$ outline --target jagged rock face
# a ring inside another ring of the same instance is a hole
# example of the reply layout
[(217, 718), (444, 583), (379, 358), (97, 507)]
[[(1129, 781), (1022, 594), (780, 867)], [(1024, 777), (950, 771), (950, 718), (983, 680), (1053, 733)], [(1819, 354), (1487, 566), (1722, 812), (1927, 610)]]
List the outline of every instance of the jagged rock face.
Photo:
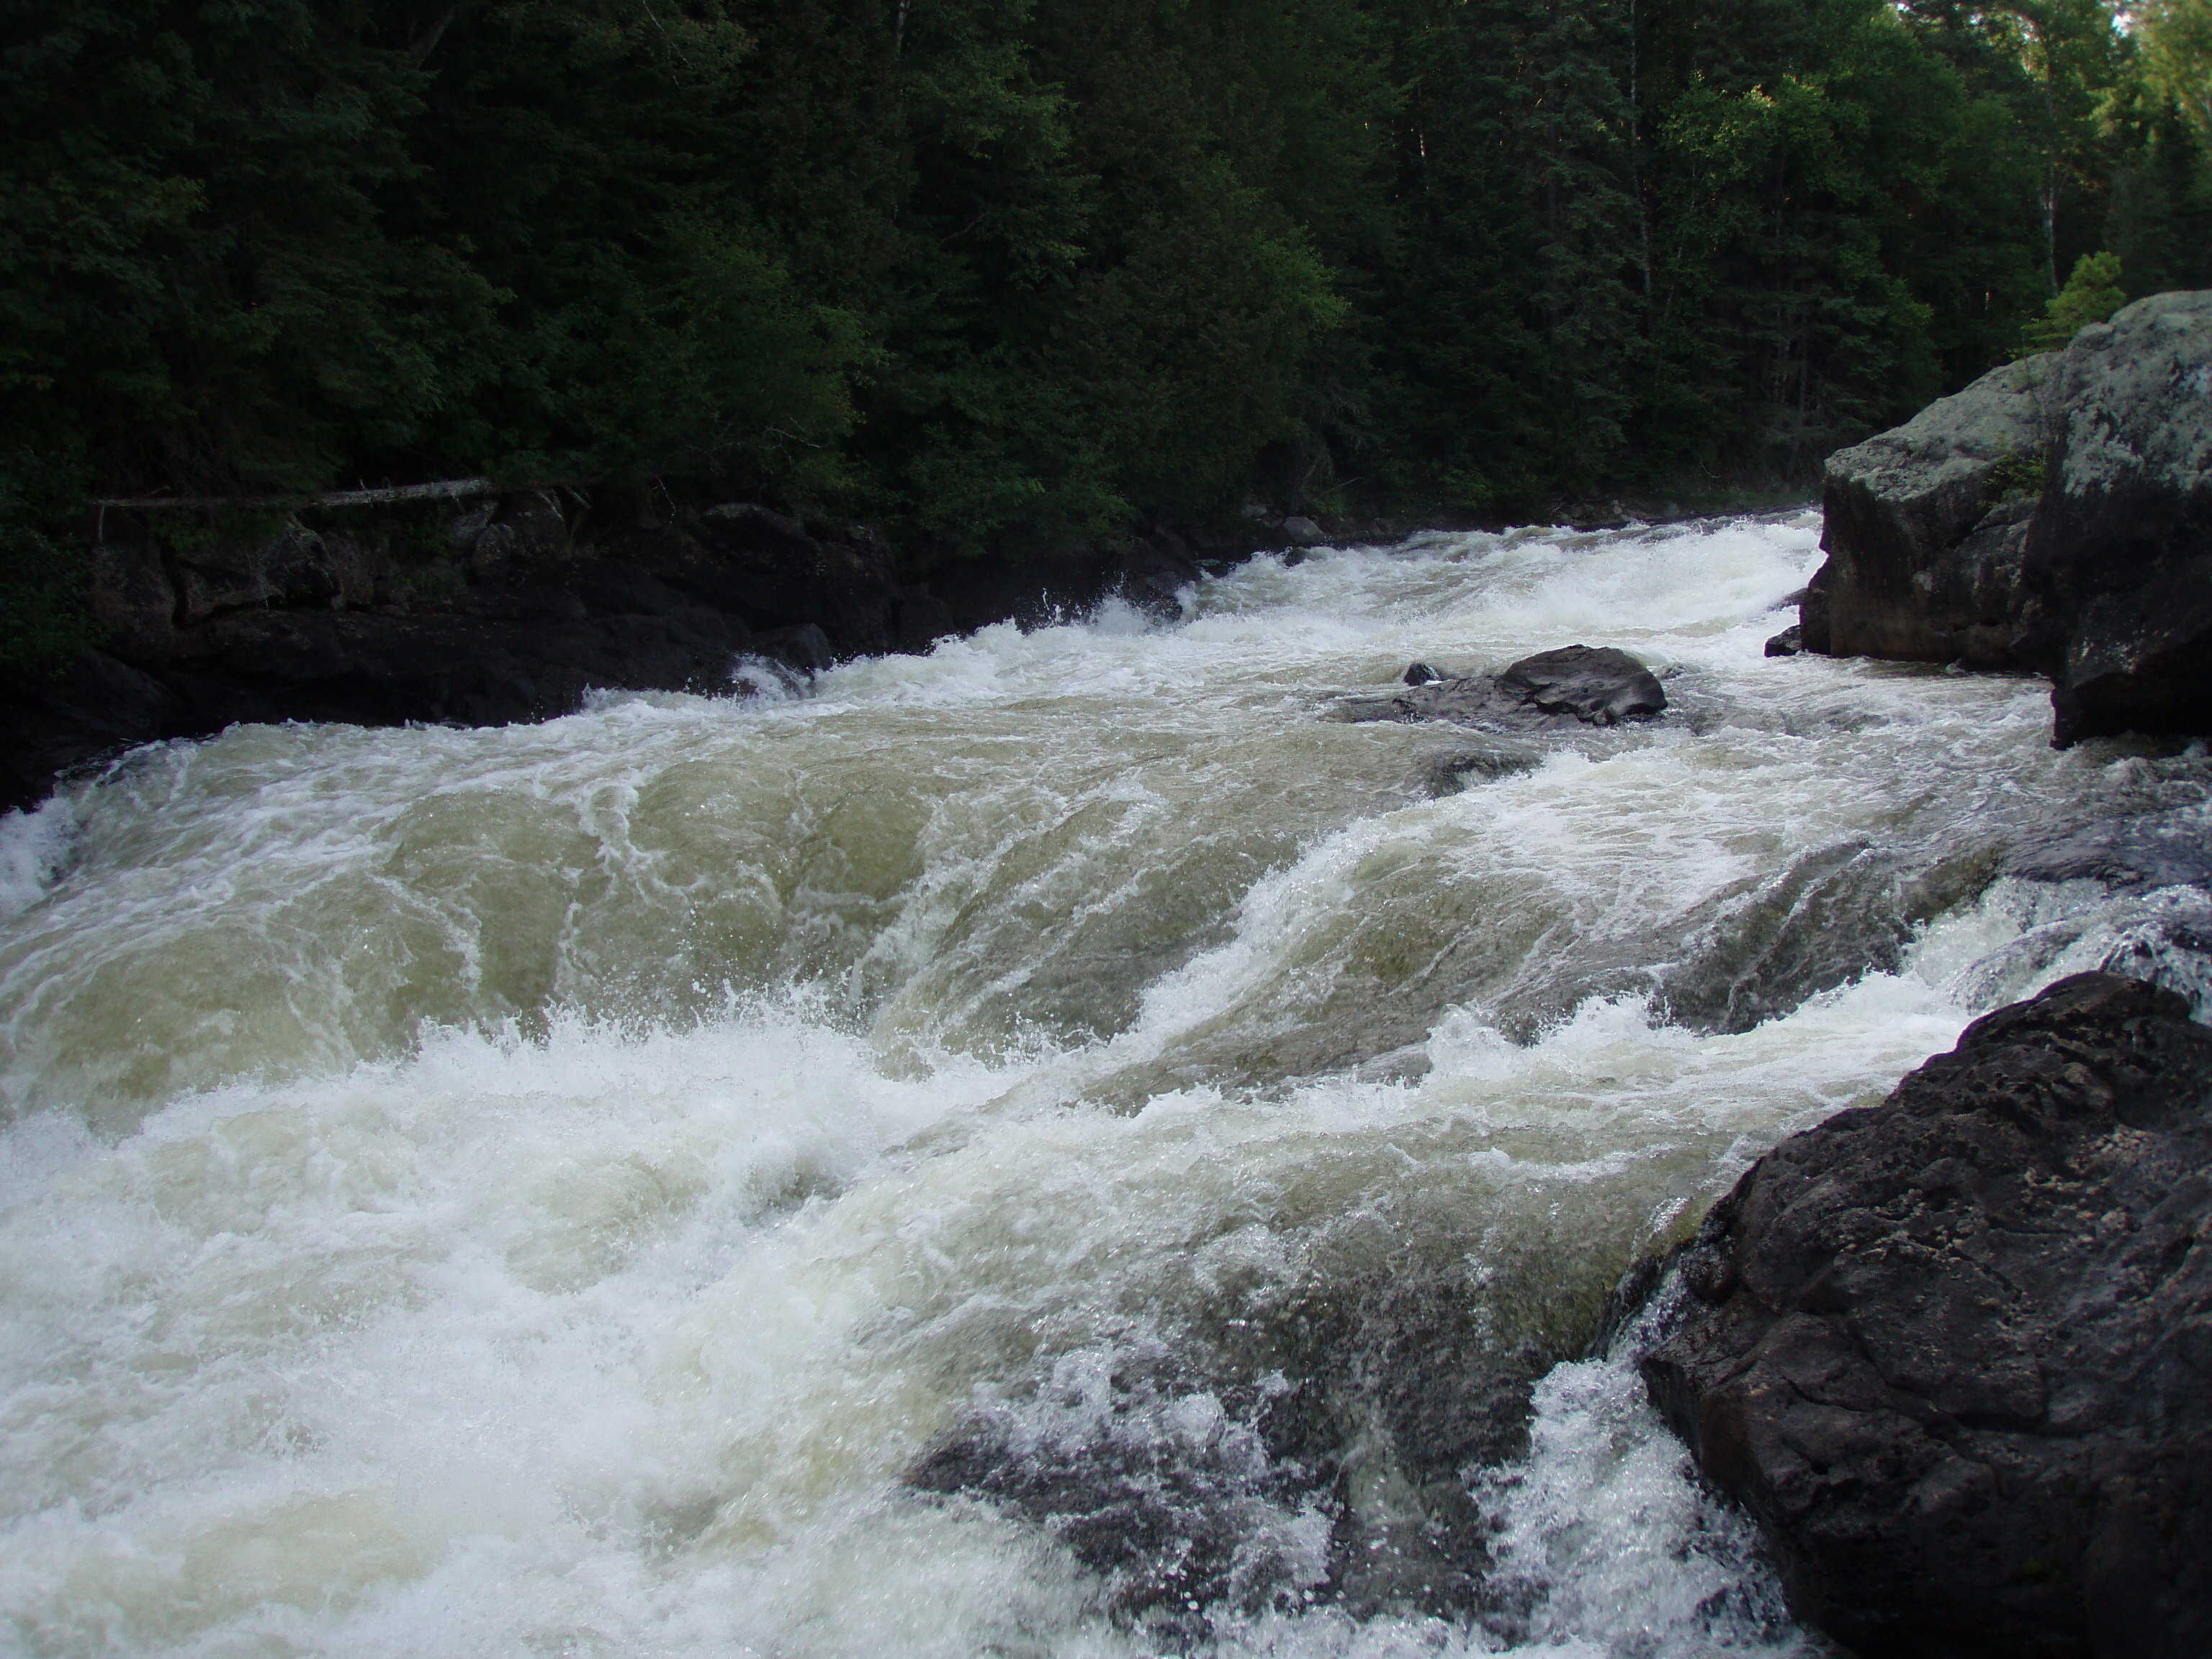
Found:
[(1654, 1398), (1717, 1485), (1747, 1506), (1766, 1531), (1797, 1611), (1862, 1655), (2149, 1659), (2212, 1651), (2212, 1032), (2191, 1023), (2182, 998), (2132, 979), (2081, 975), (1974, 1023), (1952, 1053), (1930, 1060), (1880, 1106), (1844, 1112), (1763, 1158), (1708, 1218), (1681, 1263), (1686, 1311), (1643, 1368)]
[(1956, 395), (1936, 401), (1904, 425), (1834, 454), (1826, 466), (1824, 547), (1829, 556), (1802, 604), (1801, 623), (1805, 650), (2006, 669), (2035, 665), (2021, 591), (2023, 550), (2048, 431), (2045, 410), (2056, 358), (2045, 355), (1993, 370)]
[(2064, 622), (2063, 652), (2055, 665), (2057, 741), (2124, 730), (2195, 732), (2212, 730), (2212, 292), (2168, 294), (2141, 301), (2077, 336), (2062, 358), (2052, 393), (2059, 415), (2046, 491), (2027, 538), (2027, 582), (2045, 612)]

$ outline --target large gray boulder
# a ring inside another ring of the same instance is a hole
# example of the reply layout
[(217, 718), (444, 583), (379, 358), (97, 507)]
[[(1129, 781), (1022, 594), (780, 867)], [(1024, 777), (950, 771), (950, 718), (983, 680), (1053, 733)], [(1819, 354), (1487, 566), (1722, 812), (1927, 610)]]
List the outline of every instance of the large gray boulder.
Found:
[(2195, 732), (2212, 731), (2212, 292), (2161, 295), (2129, 305), (2108, 323), (2081, 330), (2063, 356), (2052, 390), (2057, 417), (2047, 488), (2027, 537), (2027, 580), (2034, 604), (2055, 622), (2051, 652), (2057, 741), (2124, 730)]
[(1678, 1268), (1689, 1290), (1679, 1323), (1643, 1364), (1650, 1394), (1711, 1481), (1749, 1509), (1768, 1538), (1796, 1611), (1867, 1659), (2160, 1659), (2212, 1652), (2212, 1036), (2174, 993), (2110, 974), (2087, 974), (1983, 1018), (1876, 1107), (1846, 1111), (1776, 1147), (1710, 1213)]
[(1829, 556), (1802, 603), (1800, 638), (1806, 651), (2045, 672), (2054, 680), (2055, 741), (2124, 731), (2212, 732), (2212, 291), (2154, 295), (2079, 332), (2065, 349), (2000, 368), (1896, 428), (1832, 456), (1826, 471), (1824, 546)]
[(1826, 465), (1824, 548), (1830, 556), (1802, 603), (1802, 648), (1820, 653), (2008, 668), (2027, 665), (2021, 574), (2027, 520), (2036, 503), (2048, 433), (2045, 410), (2056, 358), (2047, 354), (1995, 369), (1956, 395), (1936, 401), (1905, 424), (1834, 454)]

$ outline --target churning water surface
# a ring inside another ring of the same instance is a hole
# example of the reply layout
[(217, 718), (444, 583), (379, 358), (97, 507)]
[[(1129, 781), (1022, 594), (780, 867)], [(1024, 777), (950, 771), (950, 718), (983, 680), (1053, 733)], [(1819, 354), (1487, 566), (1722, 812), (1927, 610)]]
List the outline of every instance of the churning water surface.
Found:
[[(33, 1655), (1276, 1656), (1806, 1654), (1742, 1522), (1704, 1495), (1636, 1382), (1637, 1332), (1585, 1358), (1608, 1289), (1782, 1134), (1881, 1093), (1981, 1010), (2108, 960), (2195, 989), (2196, 890), (2125, 894), (2005, 877), (2022, 839), (2113, 812), (2197, 810), (2212, 771), (2197, 757), (2107, 742), (2056, 754), (2040, 684), (1760, 652), (1819, 556), (1803, 515), (1603, 534), (1453, 535), (1249, 565), (1192, 591), (1172, 623), (1124, 611), (842, 666), (787, 697), (617, 696), (544, 725), (473, 731), (260, 726), (143, 750), (0, 830), (0, 1642)], [(1650, 726), (1566, 732), (1517, 771), (1463, 730), (1322, 720), (1329, 696), (1386, 685), (1414, 657), (1464, 672), (1569, 642), (1623, 646), (1664, 673), (1672, 708)]]

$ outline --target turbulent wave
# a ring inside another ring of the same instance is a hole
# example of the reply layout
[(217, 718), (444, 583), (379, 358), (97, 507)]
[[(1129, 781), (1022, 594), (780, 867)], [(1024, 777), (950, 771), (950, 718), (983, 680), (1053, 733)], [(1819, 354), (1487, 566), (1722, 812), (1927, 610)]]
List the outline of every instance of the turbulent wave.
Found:
[[(260, 726), (138, 752), (0, 832), (0, 1618), (32, 1654), (1688, 1655), (1805, 1652), (1740, 1521), (1712, 1506), (1640, 1398), (1629, 1348), (1584, 1357), (1613, 1282), (1783, 1133), (1882, 1091), (1980, 1010), (2101, 962), (2204, 992), (2203, 891), (2021, 874), (2013, 851), (2059, 825), (2203, 808), (2212, 764), (2115, 742), (2054, 753), (2039, 684), (1763, 653), (1776, 607), (1816, 562), (1814, 521), (1789, 516), (1603, 534), (1455, 535), (1253, 564), (1191, 591), (1173, 624), (1121, 610), (1026, 635), (1009, 627), (732, 697), (613, 696), (544, 726), (477, 731)], [(1665, 673), (1671, 713), (1649, 727), (1570, 732), (1527, 770), (1453, 772), (1468, 732), (1316, 720), (1330, 695), (1387, 684), (1413, 657), (1467, 671), (1573, 641), (1626, 647)]]

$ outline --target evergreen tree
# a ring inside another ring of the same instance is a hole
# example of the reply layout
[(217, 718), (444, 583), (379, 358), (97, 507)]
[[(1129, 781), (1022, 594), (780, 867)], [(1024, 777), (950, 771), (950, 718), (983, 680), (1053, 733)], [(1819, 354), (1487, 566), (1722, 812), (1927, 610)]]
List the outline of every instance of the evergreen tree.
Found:
[(288, 492), (465, 473), (742, 495), (872, 517), (914, 561), (1118, 535), (1144, 518), (1206, 519), (1271, 504), (1522, 514), (1591, 489), (1808, 480), (1825, 452), (1971, 378), (2088, 301), (2056, 277), (2109, 248), (2130, 293), (2212, 282), (2212, 56), (2207, 0), (2145, 0), (2127, 31), (2101, 0), (21, 0), (8, 12), (0, 77), (0, 660), (57, 659), (79, 646), (87, 504), (109, 494)]

